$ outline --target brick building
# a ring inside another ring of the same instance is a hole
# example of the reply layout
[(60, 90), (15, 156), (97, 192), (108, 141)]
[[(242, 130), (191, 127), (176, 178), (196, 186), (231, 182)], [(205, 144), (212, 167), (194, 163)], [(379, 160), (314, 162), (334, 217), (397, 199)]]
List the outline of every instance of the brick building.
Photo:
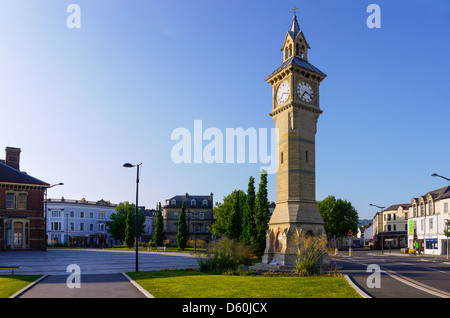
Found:
[(5, 160), (0, 160), (0, 250), (45, 250), (45, 240), (46, 236), (45, 229), (44, 206), (44, 194), (49, 184), (20, 171), (20, 148), (6, 147), (6, 155)]

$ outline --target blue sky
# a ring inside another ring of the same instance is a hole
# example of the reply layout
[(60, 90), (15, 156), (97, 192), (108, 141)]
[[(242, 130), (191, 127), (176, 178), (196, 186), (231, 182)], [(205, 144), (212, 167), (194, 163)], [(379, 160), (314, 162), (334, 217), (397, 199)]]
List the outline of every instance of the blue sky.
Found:
[[(135, 171), (121, 167), (124, 162), (143, 163), (140, 186), (140, 204), (153, 208), (157, 203), (178, 194), (214, 194), (216, 202), (235, 189), (246, 189), (249, 176), (259, 177), (260, 164), (175, 164), (171, 159), (171, 149), (177, 143), (171, 139), (171, 131), (182, 126), (193, 132), (194, 120), (202, 120), (203, 128), (272, 128), (271, 107), (271, 87), (263, 80), (282, 63), (281, 45), (292, 21), (292, 7), (299, 6), (298, 21), (311, 47), (308, 60), (329, 76), (321, 83), (320, 96), (323, 113), (319, 118), (316, 139), (316, 199), (321, 200), (330, 194), (352, 202), (361, 218), (371, 218), (377, 210), (370, 203), (387, 206), (398, 203), (410, 202), (412, 198), (448, 184), (443, 179), (430, 177), (433, 172), (450, 177), (448, 131), (450, 115), (450, 68), (449, 55), (450, 5), (447, 0), (421, 1), (333, 0), (295, 1), (193, 1), (45, 0), (0, 0), (0, 107), (1, 121), (0, 148), (10, 146), (22, 148), (21, 169), (51, 184), (62, 182), (66, 185), (49, 189), (49, 197), (94, 200), (105, 199), (115, 203), (135, 200)], [(373, 2), (381, 7), (381, 29), (368, 29), (366, 7)], [(81, 11), (81, 29), (68, 29), (66, 7), (72, 3), (79, 4)], [(269, 175), (269, 200), (276, 200), (275, 175)]]

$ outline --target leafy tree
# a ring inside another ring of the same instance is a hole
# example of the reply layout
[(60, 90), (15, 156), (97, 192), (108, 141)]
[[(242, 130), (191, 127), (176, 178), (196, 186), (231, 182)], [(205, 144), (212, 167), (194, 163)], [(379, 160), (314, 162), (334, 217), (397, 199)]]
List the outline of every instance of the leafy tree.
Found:
[(106, 226), (108, 233), (110, 233), (113, 238), (122, 242), (124, 242), (125, 238), (125, 233), (127, 213), (127, 209), (125, 208), (125, 204), (127, 204), (128, 206), (128, 202), (125, 202), (124, 204), (120, 204), (115, 208), (116, 212), (111, 214), (110, 219), (110, 221), (106, 221)]
[(164, 228), (163, 217), (162, 212), (161, 203), (159, 203), (158, 207), (157, 218), (156, 216), (155, 232), (153, 238), (154, 243), (158, 246), (162, 246), (163, 245), (164, 237), (165, 237), (164, 232)]
[[(131, 218), (128, 222), (132, 225), (129, 231), (132, 232), (128, 235), (134, 239), (135, 221), (135, 207), (128, 202), (124, 202), (116, 206), (116, 212), (111, 215), (111, 220), (106, 222), (107, 231), (116, 239), (122, 242), (126, 242), (127, 224), (127, 218), (129, 213)], [(141, 211), (138, 216), (138, 237), (144, 232), (145, 222), (145, 216)], [(133, 243), (130, 244), (133, 245)]]
[(180, 213), (178, 219), (178, 232), (176, 237), (177, 245), (180, 250), (184, 250), (186, 248), (188, 237), (188, 229), (186, 220), (185, 201), (183, 201)]
[(225, 233), (228, 238), (233, 239), (240, 239), (242, 232), (242, 224), (243, 208), (245, 204), (246, 196), (245, 192), (241, 190), (235, 190), (230, 194), (231, 198), (231, 210), (228, 216), (228, 221), (226, 231)]
[(268, 200), (267, 179), (267, 173), (265, 170), (261, 170), (261, 176), (258, 191), (256, 195), (255, 206), (255, 231), (256, 229), (255, 242), (256, 248), (255, 252), (257, 256), (262, 256), (264, 252), (266, 243), (266, 233), (268, 229), (268, 223), (270, 219), (269, 204)]
[(321, 201), (318, 201), (317, 205), (320, 213), (325, 224), (324, 227), (328, 237), (339, 237), (346, 236), (349, 230), (355, 233), (358, 231), (358, 222), (359, 220), (357, 211), (352, 205), (350, 201), (338, 199), (331, 195), (330, 195)]
[(214, 223), (209, 227), (210, 231), (217, 237), (220, 237), (224, 235), (229, 238), (234, 238), (238, 239), (241, 235), (242, 231), (242, 219), (243, 207), (245, 203), (245, 192), (241, 190), (234, 190), (232, 193), (224, 197), (222, 203), (216, 202), (214, 210), (214, 215), (216, 219)]
[(254, 177), (250, 176), (248, 184), (248, 188), (243, 213), (243, 220), (242, 225), (241, 242), (246, 245), (250, 245), (256, 242), (255, 219), (255, 194)]

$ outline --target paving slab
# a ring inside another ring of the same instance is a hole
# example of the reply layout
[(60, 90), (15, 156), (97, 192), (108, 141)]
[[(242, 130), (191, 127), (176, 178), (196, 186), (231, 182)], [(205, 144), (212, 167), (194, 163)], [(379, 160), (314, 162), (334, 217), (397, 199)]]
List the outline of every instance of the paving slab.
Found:
[[(117, 273), (113, 274), (88, 274), (80, 276), (80, 281), (79, 288), (69, 288), (67, 282), (68, 276), (60, 275), (49, 275), (27, 290), (15, 298), (147, 298), (147, 296), (137, 289), (123, 274)], [(69, 280), (70, 284), (75, 281)]]

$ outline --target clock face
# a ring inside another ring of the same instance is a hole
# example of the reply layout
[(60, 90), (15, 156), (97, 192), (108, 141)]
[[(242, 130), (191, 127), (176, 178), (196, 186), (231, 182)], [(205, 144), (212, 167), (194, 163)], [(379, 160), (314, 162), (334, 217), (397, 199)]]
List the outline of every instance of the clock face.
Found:
[(290, 90), (289, 83), (285, 81), (281, 84), (280, 85), (277, 92), (276, 100), (279, 105), (281, 105), (285, 103), (289, 97), (290, 93)]
[(305, 82), (299, 82), (297, 86), (297, 93), (300, 99), (306, 102), (310, 102), (313, 100), (314, 94), (312, 87), (307, 83)]

